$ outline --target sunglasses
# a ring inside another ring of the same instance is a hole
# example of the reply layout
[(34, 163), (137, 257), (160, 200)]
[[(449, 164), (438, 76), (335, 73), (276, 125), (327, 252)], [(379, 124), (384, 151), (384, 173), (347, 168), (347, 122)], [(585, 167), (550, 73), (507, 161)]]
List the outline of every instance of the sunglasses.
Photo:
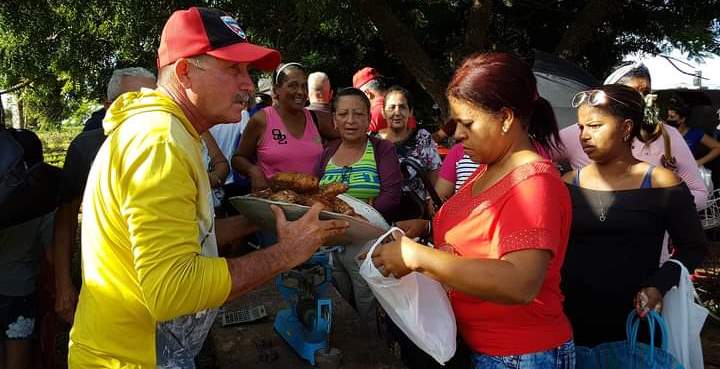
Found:
[(586, 90), (588, 91), (583, 91), (576, 94), (571, 101), (571, 105), (573, 108), (577, 108), (583, 104), (586, 103), (592, 107), (605, 105), (610, 101), (608, 100), (613, 100), (623, 105), (628, 106), (625, 103), (608, 95), (602, 90)]

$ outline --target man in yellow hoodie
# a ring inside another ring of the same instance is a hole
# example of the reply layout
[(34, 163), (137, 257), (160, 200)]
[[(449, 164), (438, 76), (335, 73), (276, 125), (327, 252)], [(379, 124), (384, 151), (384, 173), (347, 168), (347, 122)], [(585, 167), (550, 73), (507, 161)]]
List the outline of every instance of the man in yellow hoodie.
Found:
[(208, 179), (200, 152), (200, 135), (216, 123), (239, 121), (253, 90), (247, 67), (272, 71), (281, 59), (277, 51), (250, 44), (236, 20), (219, 10), (194, 7), (173, 13), (164, 28), (158, 53), (158, 89), (125, 94), (112, 104), (103, 123), (107, 137), (92, 166), (84, 195), (84, 212), (82, 228), (83, 282), (70, 339), (69, 364), (71, 368), (192, 368), (194, 357), (199, 350), (216, 315), (216, 308), (308, 259), (325, 240), (346, 230), (348, 223), (339, 221), (319, 221), (321, 205), (317, 204), (301, 219), (288, 223), (279, 207), (273, 208), (277, 221), (278, 244), (236, 259), (217, 258), (217, 241), (240, 237), (253, 230), (241, 217), (215, 224)]

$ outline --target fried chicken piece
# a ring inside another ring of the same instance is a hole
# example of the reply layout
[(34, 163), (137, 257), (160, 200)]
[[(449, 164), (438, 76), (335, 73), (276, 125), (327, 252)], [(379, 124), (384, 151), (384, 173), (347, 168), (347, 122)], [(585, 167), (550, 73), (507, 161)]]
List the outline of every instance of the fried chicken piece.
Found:
[(276, 192), (269, 196), (269, 200), (294, 204), (297, 203), (300, 197), (297, 193), (291, 190), (282, 190), (277, 192)]
[(350, 216), (355, 216), (354, 209), (343, 200), (336, 197), (331, 199), (331, 206), (332, 212)]
[(329, 210), (330, 202), (324, 198), (319, 194), (316, 193), (312, 194), (301, 194), (298, 200), (298, 204), (308, 206), (312, 206), (316, 202), (321, 202), (325, 206), (325, 210)]
[(274, 191), (291, 190), (297, 193), (309, 193), (318, 192), (319, 188), (319, 179), (311, 175), (300, 173), (281, 172), (274, 175), (270, 180), (270, 186)]
[(269, 188), (265, 188), (267, 189), (260, 190), (249, 194), (249, 196), (266, 199), (270, 197), (273, 193), (271, 189)]
[(332, 198), (340, 194), (347, 192), (349, 188), (348, 185), (340, 182), (335, 182), (324, 185), (320, 189), (320, 194), (329, 198)]
[(336, 197), (330, 197), (326, 195), (316, 194), (300, 194), (298, 204), (308, 206), (312, 206), (316, 202), (321, 202), (324, 206), (324, 210), (330, 212), (352, 216), (356, 215), (355, 214), (354, 209), (342, 200)]

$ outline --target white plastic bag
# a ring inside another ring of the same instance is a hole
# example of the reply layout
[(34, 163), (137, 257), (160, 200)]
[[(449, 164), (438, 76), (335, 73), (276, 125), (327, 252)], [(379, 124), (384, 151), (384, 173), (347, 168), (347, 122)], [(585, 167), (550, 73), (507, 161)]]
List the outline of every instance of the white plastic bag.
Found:
[(360, 268), (360, 274), (367, 282), (378, 301), (396, 325), (420, 348), (441, 364), (445, 363), (455, 355), (457, 329), (453, 311), (446, 293), (441, 284), (436, 281), (417, 272), (413, 272), (399, 279), (392, 277), (384, 277), (374, 265), (371, 256), (377, 246), (387, 237), (395, 231), (402, 232), (399, 228), (393, 228), (374, 242)]
[(700, 176), (702, 179), (707, 189), (708, 193), (709, 194), (713, 192), (714, 186), (712, 179), (712, 171), (707, 168), (703, 166), (699, 166), (699, 170)]
[(669, 339), (668, 351), (687, 369), (704, 369), (700, 333), (709, 311), (695, 301), (696, 292), (687, 269), (682, 263), (674, 259), (669, 259), (668, 262), (674, 262), (681, 268), (679, 283), (665, 294), (662, 307), (662, 315), (667, 324)]

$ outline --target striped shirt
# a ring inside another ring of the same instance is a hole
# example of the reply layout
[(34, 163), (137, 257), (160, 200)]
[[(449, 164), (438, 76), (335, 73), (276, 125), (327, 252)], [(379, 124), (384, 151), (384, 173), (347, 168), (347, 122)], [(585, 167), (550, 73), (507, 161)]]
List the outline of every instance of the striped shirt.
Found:
[(378, 196), (380, 192), (380, 180), (375, 159), (374, 148), (369, 140), (362, 158), (350, 166), (338, 166), (334, 164), (332, 158), (328, 163), (325, 169), (325, 173), (320, 181), (320, 185), (336, 182), (346, 183), (349, 187), (347, 194), (363, 201), (368, 202)]
[(468, 155), (464, 154), (462, 158), (457, 161), (455, 169), (456, 175), (455, 188), (456, 193), (472, 174), (476, 171), (479, 166), (479, 164), (471, 160)]

